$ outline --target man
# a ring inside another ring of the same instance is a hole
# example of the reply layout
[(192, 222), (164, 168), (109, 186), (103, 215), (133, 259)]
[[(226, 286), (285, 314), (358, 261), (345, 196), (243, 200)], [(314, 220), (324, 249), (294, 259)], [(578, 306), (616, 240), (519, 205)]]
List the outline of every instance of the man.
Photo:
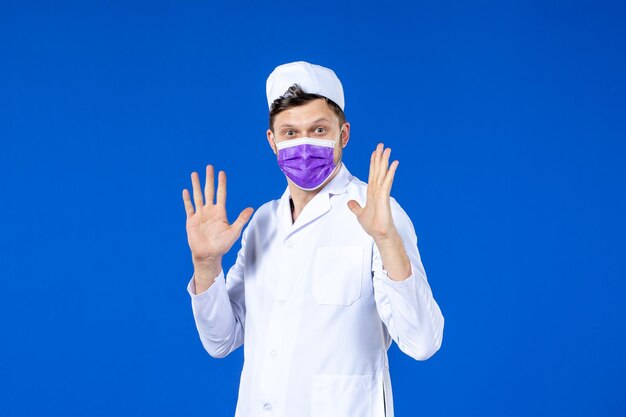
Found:
[(368, 185), (352, 176), (340, 159), (350, 137), (350, 124), (345, 121), (343, 87), (332, 70), (301, 61), (278, 66), (267, 79), (267, 97), (271, 117), (266, 139), (289, 183), (282, 197), (260, 207), (244, 231), (236, 261), (225, 280), (220, 260), (235, 242), (254, 210), (245, 208), (233, 224), (228, 223), (225, 210), (226, 175), (220, 171), (216, 197), (213, 166), (207, 166), (204, 201), (197, 172), (192, 174), (194, 208), (188, 190), (183, 191), (187, 220), (187, 232), (195, 272), (188, 286), (194, 317), (204, 347), (212, 357), (223, 357), (243, 344), (245, 360), (241, 376), (236, 416), (327, 417), (394, 416), (387, 354), (392, 338), (403, 352), (420, 361), (431, 357), (441, 346), (444, 320), (424, 274), (412, 222), (389, 193), (398, 164), (396, 160), (389, 166), (390, 150), (379, 144), (371, 157)]

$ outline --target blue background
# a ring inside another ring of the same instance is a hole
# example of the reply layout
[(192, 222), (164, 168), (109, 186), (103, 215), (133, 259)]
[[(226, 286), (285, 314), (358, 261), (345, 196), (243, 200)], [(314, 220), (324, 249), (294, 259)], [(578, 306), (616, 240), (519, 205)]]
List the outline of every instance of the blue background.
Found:
[[(3, 0), (0, 4), (0, 412), (1, 416), (70, 415), (231, 416), (234, 412), (243, 350), (219, 361), (208, 356), (198, 340), (185, 287), (192, 272), (180, 190), (190, 186), (189, 173), (212, 163), (229, 174), (228, 212), (233, 220), (242, 208), (280, 197), (286, 183), (264, 138), (267, 125), (265, 79), (276, 65), (302, 59), (333, 68), (345, 84), (347, 116), (353, 133), (344, 160), (354, 175), (367, 180), (369, 155), (379, 141), (385, 142), (401, 162), (392, 193), (413, 219), (429, 281), (446, 319), (443, 346), (428, 362), (414, 361), (393, 346), (389, 352), (397, 416), (626, 416), (625, 246), (626, 178), (626, 8), (624, 2), (493, 1), (447, 2), (274, 1), (270, 3), (145, 1), (33, 2)], [(233, 263), (236, 245), (223, 262), (226, 269)]]

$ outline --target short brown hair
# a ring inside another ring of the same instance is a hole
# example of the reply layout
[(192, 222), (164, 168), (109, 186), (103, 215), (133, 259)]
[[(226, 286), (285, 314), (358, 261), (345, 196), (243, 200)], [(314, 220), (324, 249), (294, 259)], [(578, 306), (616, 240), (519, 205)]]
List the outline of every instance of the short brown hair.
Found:
[(270, 107), (269, 120), (269, 129), (273, 132), (273, 125), (275, 117), (281, 112), (287, 109), (303, 105), (320, 98), (324, 99), (333, 112), (336, 114), (339, 120), (339, 126), (341, 127), (346, 121), (344, 112), (335, 102), (326, 97), (316, 94), (304, 92), (297, 84), (293, 84), (284, 94), (275, 100)]

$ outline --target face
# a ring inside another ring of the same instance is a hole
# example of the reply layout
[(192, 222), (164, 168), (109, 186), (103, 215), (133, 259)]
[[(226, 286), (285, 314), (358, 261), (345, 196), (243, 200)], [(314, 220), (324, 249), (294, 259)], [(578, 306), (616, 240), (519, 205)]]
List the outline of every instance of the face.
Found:
[(350, 124), (346, 122), (340, 127), (338, 118), (328, 105), (324, 99), (316, 99), (304, 105), (291, 108), (283, 111), (276, 116), (274, 120), (274, 132), (267, 130), (267, 138), (270, 146), (276, 155), (277, 152), (275, 144), (284, 141), (306, 137), (316, 139), (335, 140), (334, 155), (334, 162), (338, 163), (342, 156), (343, 148), (348, 144), (350, 129)]

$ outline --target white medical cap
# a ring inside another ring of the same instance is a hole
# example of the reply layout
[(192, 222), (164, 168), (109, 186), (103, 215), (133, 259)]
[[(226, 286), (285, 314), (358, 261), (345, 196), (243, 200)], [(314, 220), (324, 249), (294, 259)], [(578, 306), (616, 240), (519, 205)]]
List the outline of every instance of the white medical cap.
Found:
[(273, 72), (268, 77), (266, 85), (266, 90), (268, 105), (270, 109), (273, 101), (284, 95), (293, 84), (297, 84), (304, 92), (321, 95), (333, 101), (343, 110), (345, 105), (343, 89), (341, 82), (332, 70), (318, 65), (312, 64), (303, 61), (299, 61), (281, 65), (275, 68)]

